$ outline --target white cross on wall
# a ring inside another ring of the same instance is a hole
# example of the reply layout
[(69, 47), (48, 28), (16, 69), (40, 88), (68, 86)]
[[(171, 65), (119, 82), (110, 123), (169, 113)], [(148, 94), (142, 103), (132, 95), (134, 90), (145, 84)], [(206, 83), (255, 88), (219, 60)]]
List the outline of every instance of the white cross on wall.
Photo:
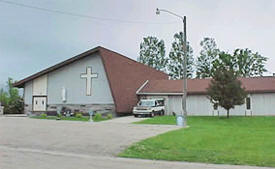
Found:
[(98, 76), (98, 74), (96, 73), (92, 73), (92, 69), (91, 67), (87, 67), (86, 70), (86, 75), (85, 73), (80, 76), (81, 78), (85, 78), (86, 80), (86, 94), (87, 96), (91, 96), (92, 84), (92, 78), (97, 78)]

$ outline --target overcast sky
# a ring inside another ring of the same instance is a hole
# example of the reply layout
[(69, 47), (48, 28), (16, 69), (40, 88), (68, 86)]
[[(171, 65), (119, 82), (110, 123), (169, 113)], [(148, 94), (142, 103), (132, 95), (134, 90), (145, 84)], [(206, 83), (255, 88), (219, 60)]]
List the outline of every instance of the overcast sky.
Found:
[(271, 72), (275, 72), (275, 1), (269, 0), (211, 0), (206, 1), (186, 0), (95, 0), (38, 0), (10, 0), (4, 2), (14, 2), (41, 8), (75, 13), (94, 17), (98, 17), (98, 19), (87, 18), (67, 15), (59, 13), (55, 13), (28, 8), (8, 3), (4, 3), (0, 1), (0, 84), (5, 82), (9, 76), (18, 80), (64, 60), (74, 56), (99, 45), (121, 53), (131, 58), (136, 59), (139, 54), (139, 45), (143, 37), (151, 35), (163, 39), (165, 42), (167, 55), (169, 52), (174, 33), (182, 30), (182, 24), (178, 19), (163, 13), (157, 17), (154, 10), (158, 7), (170, 10), (181, 15), (186, 15), (188, 20), (188, 38), (194, 50), (196, 57), (200, 49), (199, 42), (205, 37), (214, 37), (220, 49), (231, 52), (236, 48), (249, 48), (260, 53), (269, 58), (267, 68)]

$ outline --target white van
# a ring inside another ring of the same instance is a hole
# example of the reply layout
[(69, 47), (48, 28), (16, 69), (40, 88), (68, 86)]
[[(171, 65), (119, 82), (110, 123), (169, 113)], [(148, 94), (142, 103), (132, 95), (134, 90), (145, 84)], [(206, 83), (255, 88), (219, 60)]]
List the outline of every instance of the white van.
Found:
[(133, 114), (135, 117), (142, 116), (148, 116), (152, 117), (156, 115), (164, 115), (165, 113), (164, 99), (142, 99), (138, 102), (137, 106), (133, 108)]

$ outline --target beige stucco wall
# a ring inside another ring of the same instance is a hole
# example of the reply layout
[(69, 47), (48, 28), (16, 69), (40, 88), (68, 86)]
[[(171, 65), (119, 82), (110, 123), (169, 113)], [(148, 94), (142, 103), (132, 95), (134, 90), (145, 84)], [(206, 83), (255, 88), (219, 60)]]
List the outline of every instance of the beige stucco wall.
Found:
[(27, 82), (24, 87), (24, 103), (27, 104), (32, 104), (32, 95), (33, 91), (32, 93), (33, 87), (32, 88), (33, 84), (31, 80), (30, 82)]
[(47, 95), (47, 82), (48, 76), (46, 75), (39, 77), (33, 80), (33, 90), (32, 88), (33, 96)]

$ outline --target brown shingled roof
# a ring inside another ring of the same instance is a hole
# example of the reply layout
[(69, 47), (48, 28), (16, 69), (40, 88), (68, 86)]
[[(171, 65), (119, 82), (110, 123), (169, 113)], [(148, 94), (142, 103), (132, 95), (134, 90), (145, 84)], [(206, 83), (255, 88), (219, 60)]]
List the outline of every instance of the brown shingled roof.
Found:
[[(182, 80), (150, 80), (139, 92), (139, 94), (153, 94), (151, 93), (159, 94), (163, 93), (168, 94), (182, 94), (183, 88), (183, 84)], [(275, 77), (270, 76), (268, 77), (258, 77), (246, 78), (242, 78), (238, 79), (242, 82), (243, 87), (245, 87), (246, 91), (250, 93), (275, 93)], [(211, 80), (212, 79), (188, 79), (187, 84), (187, 90), (188, 94), (206, 94), (206, 90), (208, 87)]]
[(168, 79), (168, 75), (162, 72), (156, 70), (145, 65), (128, 58), (115, 52), (108, 50), (104, 48), (101, 48), (100, 52), (107, 75), (112, 92), (113, 98), (115, 102), (116, 107), (116, 111), (119, 113), (127, 112), (131, 112), (133, 107), (138, 101), (137, 97), (136, 92), (140, 87), (146, 80), (163, 79)]
[(94, 53), (98, 52), (101, 57), (107, 76), (116, 108), (116, 112), (121, 113), (128, 113), (132, 111), (132, 107), (138, 102), (136, 92), (140, 87), (146, 80), (163, 79), (168, 79), (168, 75), (162, 72), (156, 70), (122, 55), (108, 49), (101, 47), (97, 47), (92, 49), (58, 64), (55, 65), (28, 77), (13, 84), (16, 87), (24, 87), (25, 83), (34, 79), (41, 76), (56, 70), (62, 67), (70, 64)]

